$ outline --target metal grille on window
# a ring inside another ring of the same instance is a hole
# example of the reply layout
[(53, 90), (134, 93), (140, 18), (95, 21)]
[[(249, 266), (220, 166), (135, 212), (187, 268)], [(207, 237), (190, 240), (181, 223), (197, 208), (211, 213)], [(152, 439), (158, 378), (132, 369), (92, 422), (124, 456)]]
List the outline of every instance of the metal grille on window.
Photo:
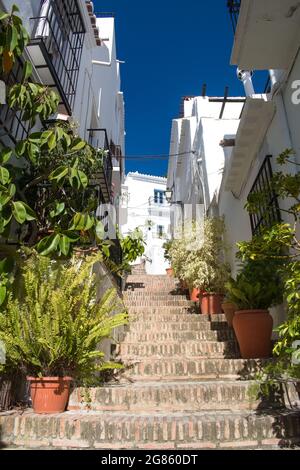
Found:
[(253, 235), (259, 235), (264, 228), (270, 228), (275, 224), (281, 222), (281, 215), (278, 202), (278, 198), (272, 186), (272, 180), (273, 174), (271, 162), (271, 156), (267, 156), (264, 161), (260, 169), (256, 179), (249, 194), (250, 195), (258, 193), (263, 193), (264, 196), (259, 208), (258, 212), (254, 214), (250, 214), (250, 220), (252, 232)]
[[(0, 141), (5, 145), (9, 146), (16, 143), (17, 141), (25, 139), (27, 137), (29, 130), (29, 122), (22, 121), (22, 113), (11, 110), (6, 103), (5, 105), (0, 105)], [(10, 87), (17, 83), (20, 83), (22, 78), (24, 65), (22, 59), (18, 58), (9, 74), (3, 74), (0, 79), (3, 80), (7, 87)], [(8, 137), (9, 141), (6, 141)]]
[(28, 49), (34, 64), (39, 73), (43, 82), (57, 91), (61, 98), (61, 110), (71, 114), (74, 103), (85, 33), (85, 28), (77, 0), (44, 0), (41, 8), (39, 17), (33, 18), (34, 22), (33, 34)]

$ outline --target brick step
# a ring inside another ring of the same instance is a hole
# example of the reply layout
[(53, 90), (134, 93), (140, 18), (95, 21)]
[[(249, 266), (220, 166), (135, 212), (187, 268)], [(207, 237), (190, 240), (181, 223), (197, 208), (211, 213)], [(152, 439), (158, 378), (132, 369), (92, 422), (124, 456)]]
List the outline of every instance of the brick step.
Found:
[(186, 299), (182, 300), (173, 299), (167, 300), (157, 300), (144, 298), (142, 299), (136, 300), (128, 299), (125, 301), (127, 306), (133, 307), (138, 306), (143, 306), (147, 307), (152, 306), (174, 306), (174, 307), (178, 306), (189, 307), (194, 306), (194, 302), (192, 302)]
[(190, 302), (190, 299), (187, 298), (187, 296), (181, 295), (165, 294), (153, 295), (153, 293), (145, 292), (143, 293), (139, 293), (142, 295), (133, 294), (127, 295), (123, 295), (123, 300), (126, 302), (131, 302), (136, 301), (134, 302), (146, 301), (151, 304), (152, 301), (161, 301), (159, 302), (168, 301), (182, 301), (186, 302), (186, 301)]
[(239, 350), (236, 341), (219, 342), (215, 341), (207, 342), (192, 342), (182, 343), (178, 342), (150, 343), (129, 343), (126, 339), (120, 346), (120, 355), (125, 362), (130, 358), (159, 357), (169, 357), (180, 356), (184, 358), (193, 357), (221, 357), (234, 358), (239, 357)]
[(168, 294), (175, 289), (175, 287), (170, 285), (170, 286), (163, 287), (163, 288), (155, 286), (146, 286), (142, 285), (141, 287), (134, 286), (133, 288), (128, 288), (127, 287), (123, 294), (131, 292), (129, 293), (148, 294), (157, 294), (161, 295), (166, 293)]
[(26, 447), (24, 448), (75, 449), (182, 449), (251, 448), (289, 445), (300, 441), (300, 427), (299, 412), (291, 411), (274, 412), (261, 415), (248, 411), (220, 411), (212, 413), (206, 411), (189, 413), (145, 413), (138, 415), (131, 412), (95, 412), (73, 411), (67, 412), (62, 415), (36, 415), (29, 411), (20, 413), (15, 412), (10, 414), (0, 415), (1, 439), (4, 445)]
[(166, 284), (167, 285), (179, 286), (179, 282), (173, 278), (170, 278), (166, 276), (156, 277), (151, 276), (151, 277), (143, 275), (131, 275), (127, 277), (126, 281), (126, 285), (139, 284), (144, 283), (142, 284), (149, 285), (159, 285), (163, 288)]
[[(186, 307), (178, 306), (128, 306), (127, 304), (127, 309), (132, 313), (136, 313), (140, 315), (145, 314), (153, 314), (157, 315), (170, 314), (191, 314), (189, 313), (200, 315), (199, 309), (198, 309), (193, 306)], [(208, 316), (204, 317), (208, 318)]]
[(261, 369), (261, 364), (265, 364), (267, 360), (250, 360), (236, 359), (214, 358), (195, 358), (191, 359), (185, 358), (145, 358), (145, 359), (125, 364), (129, 367), (123, 372), (124, 376), (136, 381), (154, 381), (158, 380), (165, 381), (174, 380), (225, 379), (229, 379), (250, 380), (254, 378), (256, 373)]
[(143, 310), (139, 311), (135, 309), (133, 312), (130, 308), (129, 315), (133, 320), (137, 320), (141, 322), (166, 322), (170, 323), (179, 321), (181, 322), (186, 321), (190, 322), (211, 323), (209, 324), (220, 323), (226, 325), (228, 324), (222, 316), (217, 315), (211, 318), (207, 315), (196, 314), (193, 310), (189, 312), (175, 313), (171, 313), (164, 311), (162, 312), (156, 311), (156, 313), (150, 312), (149, 311), (145, 312)]
[(193, 321), (185, 320), (187, 321), (169, 322), (158, 321), (146, 322), (147, 321), (139, 322), (132, 322), (130, 326), (130, 331), (135, 332), (144, 331), (159, 332), (166, 331), (164, 332), (179, 331), (198, 331), (221, 330), (225, 330), (229, 328), (226, 322), (217, 322)]
[(154, 282), (159, 280), (168, 281), (174, 281), (175, 283), (176, 278), (167, 276), (166, 274), (162, 274), (152, 275), (146, 274), (142, 276), (138, 276), (134, 274), (130, 274), (127, 278), (128, 281), (130, 281), (133, 279), (139, 279), (141, 278), (149, 282)]
[(188, 341), (223, 341), (234, 340), (235, 336), (233, 330), (227, 329), (228, 330), (210, 331), (212, 330), (202, 331), (196, 331), (162, 332), (145, 332), (135, 333), (130, 331), (126, 336), (125, 341), (131, 343), (137, 342), (139, 343), (144, 342), (148, 342), (175, 341), (179, 342)]
[(170, 292), (166, 291), (161, 292), (159, 291), (155, 293), (149, 292), (145, 292), (125, 291), (122, 295), (126, 298), (131, 298), (135, 297), (140, 298), (147, 297), (153, 298), (151, 297), (158, 298), (170, 298), (170, 297), (175, 299), (180, 298), (185, 299), (188, 297), (187, 296), (178, 291), (174, 290), (173, 290), (168, 291)]
[(81, 388), (74, 389), (70, 396), (69, 405), (69, 410), (89, 409), (93, 411), (131, 411), (138, 412), (161, 411), (183, 411), (188, 412), (204, 410), (226, 410), (255, 409), (260, 405), (258, 401), (249, 400), (249, 390), (254, 382), (250, 381), (239, 382), (235, 381), (227, 381), (193, 382), (183, 381), (181, 382), (167, 382), (163, 383), (149, 382), (138, 384), (104, 386), (104, 387), (89, 388), (88, 393), (89, 401), (85, 398), (87, 394), (87, 389)]

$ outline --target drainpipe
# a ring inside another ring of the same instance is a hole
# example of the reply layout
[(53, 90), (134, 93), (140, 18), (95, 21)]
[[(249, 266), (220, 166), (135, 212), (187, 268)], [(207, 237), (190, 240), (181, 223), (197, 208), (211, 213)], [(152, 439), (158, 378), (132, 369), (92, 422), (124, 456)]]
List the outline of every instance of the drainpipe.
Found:
[[(112, 60), (109, 62), (102, 61), (96, 60), (92, 60), (92, 64), (97, 65), (104, 66), (108, 66), (108, 67), (112, 65)], [(125, 64), (125, 61), (123, 61), (115, 59), (115, 62), (121, 64)]]
[(254, 88), (252, 80), (253, 73), (252, 71), (242, 70), (238, 68), (237, 71), (237, 75), (238, 79), (242, 82), (245, 90), (246, 97), (250, 97), (255, 94)]
[(100, 61), (96, 60), (92, 60), (92, 64), (97, 65), (104, 66), (108, 66), (108, 67), (112, 65), (112, 61), (108, 62)]

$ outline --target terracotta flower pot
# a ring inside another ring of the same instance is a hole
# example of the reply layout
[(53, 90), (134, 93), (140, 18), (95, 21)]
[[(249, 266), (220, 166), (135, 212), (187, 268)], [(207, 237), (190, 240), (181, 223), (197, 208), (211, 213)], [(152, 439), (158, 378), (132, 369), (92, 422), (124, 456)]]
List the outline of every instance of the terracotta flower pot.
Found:
[(233, 327), (239, 344), (241, 355), (243, 359), (249, 359), (266, 358), (271, 356), (271, 338), (273, 326), (273, 320), (268, 310), (244, 310), (240, 311), (236, 311), (233, 320)]
[(174, 272), (173, 268), (167, 268), (166, 271), (168, 277), (174, 277)]
[(225, 315), (228, 324), (231, 328), (233, 325), (233, 320), (237, 307), (234, 303), (230, 302), (223, 302), (221, 305), (221, 307)]
[(201, 295), (200, 299), (200, 303), (201, 313), (205, 315), (210, 314), (220, 314), (222, 310), (221, 305), (223, 298), (224, 297), (220, 294), (214, 294), (206, 293), (202, 292)]
[(65, 411), (69, 397), (70, 391), (70, 385), (72, 381), (72, 377), (42, 377), (42, 378), (26, 377), (30, 384), (30, 390), (34, 413), (42, 414), (61, 413)]
[(190, 300), (194, 302), (199, 302), (199, 297), (200, 293), (199, 289), (195, 288), (191, 289), (190, 288), (189, 294), (190, 292)]

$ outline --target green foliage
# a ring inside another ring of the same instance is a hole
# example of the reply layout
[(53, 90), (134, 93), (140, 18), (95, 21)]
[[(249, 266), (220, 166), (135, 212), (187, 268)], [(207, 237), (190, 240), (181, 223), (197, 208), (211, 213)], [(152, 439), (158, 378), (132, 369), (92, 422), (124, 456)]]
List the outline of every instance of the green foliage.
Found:
[[(101, 300), (97, 302), (97, 279), (92, 273), (94, 263), (103, 259), (98, 254), (85, 259), (74, 258), (66, 262), (54, 261), (34, 253), (23, 263), (21, 278), (15, 291), (15, 295), (10, 294), (6, 306), (0, 314), (0, 338), (6, 346), (8, 362), (11, 368), (21, 368), (25, 373), (40, 376), (70, 375), (75, 378), (88, 380), (97, 371), (119, 367), (115, 364), (103, 363), (103, 353), (98, 347), (103, 339), (111, 337), (112, 330), (127, 323), (127, 315), (114, 290), (108, 291)], [(117, 309), (121, 312), (114, 315)]]
[(20, 9), (14, 4), (10, 13), (0, 11), (0, 23), (1, 27), (0, 38), (0, 74), (6, 74), (10, 72), (16, 59), (22, 55), (25, 47), (28, 43), (30, 38), (27, 32), (23, 26), (22, 21), (16, 14)]
[[(267, 265), (272, 266), (283, 283), (283, 290), (288, 312), (288, 318), (278, 329), (279, 338), (274, 348), (275, 362), (266, 367), (260, 381), (265, 391), (277, 381), (282, 378), (300, 378), (300, 351), (295, 346), (295, 342), (300, 340), (300, 242), (298, 237), (299, 231), (300, 199), (300, 176), (299, 172), (291, 174), (281, 170), (275, 174), (271, 184), (280, 200), (291, 201), (291, 206), (281, 210), (289, 215), (291, 222), (275, 224), (270, 228), (263, 231), (249, 242), (239, 243), (240, 259), (250, 259), (258, 261), (262, 260)], [(261, 203), (266, 201), (264, 194), (258, 193), (248, 201), (247, 208), (252, 213), (259, 213)], [(277, 159), (277, 163), (282, 166), (288, 163), (298, 166), (293, 159), (294, 153), (293, 149), (286, 149)], [(264, 284), (268, 291), (268, 282)]]
[(270, 263), (248, 260), (243, 266), (235, 280), (232, 278), (226, 283), (227, 299), (236, 304), (240, 310), (257, 309), (261, 310), (268, 309), (272, 306), (282, 303), (283, 297), (283, 288), (281, 279), (277, 270), (278, 265), (274, 261)]
[(0, 307), (3, 305), (6, 300), (7, 294), (8, 289), (12, 286), (14, 280), (14, 276), (13, 273), (15, 262), (14, 264), (14, 259), (11, 257), (6, 257), (0, 261)]
[(137, 228), (136, 229), (124, 237), (119, 236), (122, 250), (123, 258), (123, 267), (128, 270), (130, 264), (137, 260), (136, 259), (144, 254), (145, 250), (145, 242), (143, 238), (143, 232)]
[[(55, 121), (39, 132), (31, 132), (25, 140), (19, 141), (14, 149), (0, 148), (0, 235), (5, 238), (13, 238), (17, 228), (20, 242), (30, 246), (35, 246), (38, 252), (45, 256), (64, 259), (71, 256), (75, 247), (84, 249), (97, 245), (108, 258), (110, 243), (103, 241), (104, 228), (102, 222), (95, 217), (99, 199), (99, 187), (90, 183), (102, 170), (107, 153), (100, 149), (95, 149), (77, 135), (75, 127), (71, 122)], [(59, 96), (46, 86), (32, 82), (32, 65), (25, 61), (23, 75), (20, 82), (8, 88), (7, 97), (8, 106), (15, 112), (21, 113), (23, 120), (28, 121), (30, 129), (38, 122), (47, 120), (58, 111)], [(16, 15), (18, 8), (14, 6), (10, 15), (0, 11), (0, 77), (8, 73), (18, 58), (22, 55), (29, 37), (23, 26), (20, 18)], [(7, 289), (7, 281), (4, 275), (0, 289), (0, 301), (4, 299)], [(134, 257), (134, 253), (140, 250), (138, 246), (130, 248), (126, 246), (128, 259)]]
[(163, 245), (164, 253), (164, 259), (167, 261), (171, 261), (170, 249), (171, 249), (173, 241), (171, 240), (166, 240)]
[(178, 234), (173, 241), (169, 249), (171, 264), (177, 277), (186, 282), (191, 287), (199, 288), (200, 290), (213, 293), (223, 293), (225, 284), (229, 277), (230, 269), (227, 263), (224, 262), (224, 254), (226, 247), (224, 240), (225, 228), (224, 220), (221, 218), (205, 218), (203, 224), (196, 224), (194, 221), (190, 226), (186, 225), (183, 236)]
[(59, 102), (59, 98), (57, 94), (46, 86), (35, 83), (28, 82), (28, 73), (32, 74), (29, 66), (30, 64), (28, 61), (25, 66), (25, 71), (24, 78), (26, 81), (22, 83), (17, 83), (10, 88), (8, 98), (8, 103), (11, 108), (22, 113), (22, 119), (25, 121), (30, 121), (31, 128), (35, 125), (37, 116), (46, 121), (50, 116), (56, 112)]

